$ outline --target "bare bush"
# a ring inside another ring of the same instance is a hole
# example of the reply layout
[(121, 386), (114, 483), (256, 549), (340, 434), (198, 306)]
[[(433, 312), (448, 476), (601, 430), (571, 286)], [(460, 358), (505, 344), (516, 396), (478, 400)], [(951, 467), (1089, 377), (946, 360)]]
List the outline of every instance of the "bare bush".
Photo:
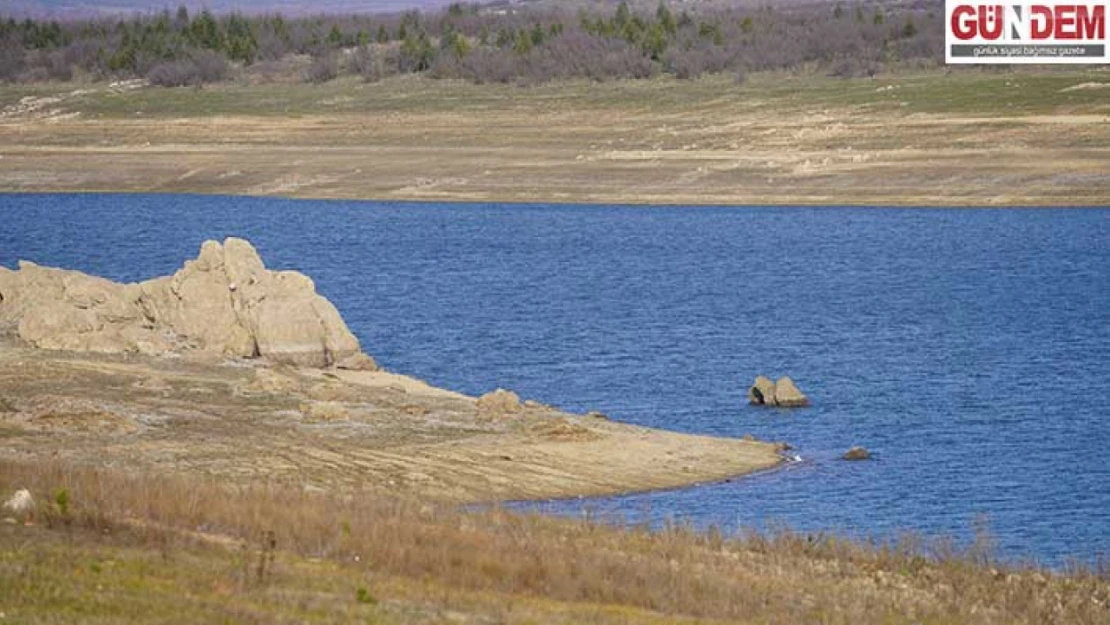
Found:
[(303, 75), (304, 82), (319, 84), (333, 80), (338, 76), (338, 62), (334, 54), (328, 53), (324, 53), (318, 56), (315, 56)]
[(393, 74), (398, 64), (394, 54), (386, 47), (371, 45), (359, 49), (352, 54), (349, 60), (349, 69), (367, 82), (376, 82)]
[(160, 63), (152, 67), (146, 74), (147, 79), (154, 85), (169, 87), (193, 86), (222, 81), (226, 78), (228, 70), (227, 61), (221, 56), (205, 51), (196, 51), (189, 58), (179, 61)]
[(25, 58), (26, 54), (21, 44), (11, 39), (6, 40), (0, 40), (0, 82), (14, 82), (18, 80), (25, 69), (26, 65)]
[(536, 82), (562, 78), (581, 77), (599, 81), (608, 79), (631, 78), (646, 78), (658, 74), (659, 66), (636, 47), (621, 39), (606, 38), (579, 32), (556, 37), (542, 47), (534, 48), (524, 59), (523, 78)]

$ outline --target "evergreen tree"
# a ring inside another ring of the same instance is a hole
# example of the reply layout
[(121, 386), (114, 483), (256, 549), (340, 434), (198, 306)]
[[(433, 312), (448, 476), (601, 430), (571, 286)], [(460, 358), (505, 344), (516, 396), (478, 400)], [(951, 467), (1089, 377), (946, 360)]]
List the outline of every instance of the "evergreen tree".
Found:
[(546, 37), (546, 33), (543, 27), (538, 23), (536, 23), (531, 31), (529, 35), (533, 46), (538, 46), (542, 45)]
[(613, 21), (616, 27), (614, 30), (621, 30), (629, 21), (631, 17), (631, 14), (629, 6), (626, 0), (622, 0), (618, 7), (614, 16)]
[(656, 17), (659, 24), (662, 27), (666, 34), (673, 35), (677, 29), (677, 25), (672, 14), (664, 0), (661, 0), (657, 8)]

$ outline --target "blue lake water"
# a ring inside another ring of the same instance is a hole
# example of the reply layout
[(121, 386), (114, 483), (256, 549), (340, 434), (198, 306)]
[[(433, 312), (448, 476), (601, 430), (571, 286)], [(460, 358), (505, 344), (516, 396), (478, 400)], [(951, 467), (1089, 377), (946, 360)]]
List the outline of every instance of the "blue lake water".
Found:
[[(270, 267), (302, 269), (338, 307), (367, 350), (388, 368), (475, 395), (499, 386), (572, 411), (602, 410), (617, 420), (692, 432), (790, 441), (805, 461), (789, 469), (698, 488), (549, 506), (560, 513), (588, 507), (637, 519), (681, 518), (731, 527), (783, 524), (805, 531), (824, 529), (880, 537), (902, 530), (967, 539), (977, 519), (986, 519), (1003, 555), (1060, 564), (1070, 558), (1091, 561), (1110, 547), (1110, 210), (929, 210), (830, 208), (663, 208), (414, 204), (137, 195), (0, 195), (0, 263), (11, 267), (19, 257), (130, 281), (172, 272), (207, 239), (236, 235), (252, 239)], [(791, 375), (815, 403), (811, 408), (784, 412), (747, 406), (745, 387), (758, 374)], [(849, 463), (835, 459), (851, 445), (864, 445), (877, 454), (875, 462)]]

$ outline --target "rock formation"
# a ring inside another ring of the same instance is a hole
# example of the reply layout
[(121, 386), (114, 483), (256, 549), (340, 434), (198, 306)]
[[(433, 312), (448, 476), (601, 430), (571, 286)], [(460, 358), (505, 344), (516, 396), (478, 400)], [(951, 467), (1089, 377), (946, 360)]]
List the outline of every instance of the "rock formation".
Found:
[(849, 449), (842, 457), (843, 460), (851, 461), (868, 460), (872, 457), (869, 451), (863, 447), (856, 446)]
[(519, 397), (516, 393), (503, 389), (498, 388), (479, 397), (477, 401), (477, 407), (480, 413), (495, 415), (516, 414), (522, 412), (523, 406)]
[(231, 357), (256, 358), (303, 366), (324, 367), (360, 354), (360, 345), (330, 302), (316, 293), (312, 280), (297, 271), (268, 271), (254, 248), (245, 240), (230, 237), (223, 243), (205, 241), (196, 260), (187, 261), (174, 275), (132, 284), (120, 284), (79, 272), (44, 267), (22, 260), (16, 272), (0, 266), (0, 329), (9, 328), (25, 343), (38, 348), (115, 353), (137, 352), (149, 354), (196, 351)]
[(765, 376), (758, 376), (749, 389), (748, 394), (750, 403), (754, 405), (774, 405), (775, 387), (774, 382)]
[(777, 406), (786, 407), (798, 407), (808, 405), (808, 399), (797, 387), (791, 378), (787, 377), (783, 377), (775, 382), (775, 402)]
[(808, 398), (799, 390), (791, 378), (783, 377), (774, 382), (763, 376), (758, 376), (748, 391), (749, 402), (754, 405), (763, 405), (781, 407), (801, 407), (809, 404)]

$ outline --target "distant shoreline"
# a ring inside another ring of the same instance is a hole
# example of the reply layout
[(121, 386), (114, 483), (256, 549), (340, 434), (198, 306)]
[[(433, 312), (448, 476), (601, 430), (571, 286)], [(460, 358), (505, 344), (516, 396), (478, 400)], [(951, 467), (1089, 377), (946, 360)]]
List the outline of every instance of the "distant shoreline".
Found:
[(235, 196), (392, 201), (698, 206), (1061, 207), (1110, 207), (1110, 110), (1103, 89), (1075, 87), (1110, 82), (1094, 69), (1065, 71), (959, 72), (926, 71), (864, 79), (842, 79), (812, 74), (770, 73), (753, 75), (741, 86), (722, 76), (693, 80), (658, 79), (605, 82), (567, 81), (529, 87), (403, 77), (373, 83), (342, 79), (323, 84), (227, 84), (203, 89), (138, 87), (120, 91), (98, 83), (0, 86), (0, 192), (188, 193)]
[(177, 191), (169, 192), (134, 190), (114, 190), (96, 189), (60, 190), (50, 189), (20, 190), (0, 189), (0, 197), (27, 195), (148, 195), (171, 197), (207, 197), (214, 198), (330, 202), (353, 202), (383, 204), (408, 204), (420, 206), (443, 205), (491, 205), (526, 208), (538, 208), (546, 206), (651, 209), (687, 208), (692, 209), (852, 209), (946, 211), (951, 210), (1109, 210), (1110, 205), (1020, 203), (1016, 204), (917, 204), (890, 204), (795, 202), (791, 203), (729, 203), (627, 200), (619, 202), (550, 200), (478, 200), (449, 198), (432, 200), (419, 198), (389, 197), (359, 197), (292, 195), (257, 195), (198, 191)]

